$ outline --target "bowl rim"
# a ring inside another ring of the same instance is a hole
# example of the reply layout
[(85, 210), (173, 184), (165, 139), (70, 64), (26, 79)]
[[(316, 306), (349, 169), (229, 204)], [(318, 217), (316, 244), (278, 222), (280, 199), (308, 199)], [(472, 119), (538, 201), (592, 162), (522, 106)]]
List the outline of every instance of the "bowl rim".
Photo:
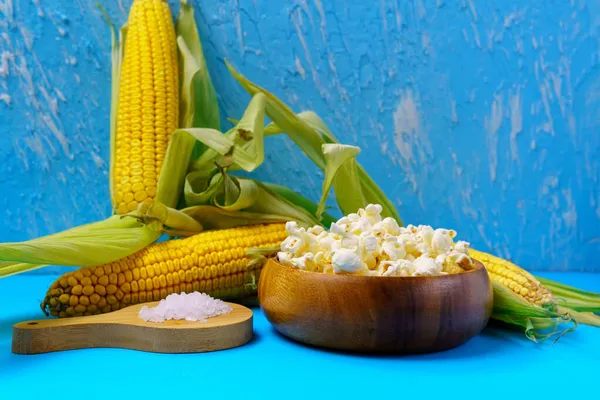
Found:
[(326, 274), (319, 272), (303, 270), (281, 263), (275, 258), (269, 258), (267, 261), (294, 272), (307, 274), (313, 276), (319, 276), (328, 277), (322, 279), (331, 279), (346, 278), (368, 280), (379, 279), (408, 281), (413, 280), (413, 281), (439, 279), (456, 279), (452, 277), (464, 276), (469, 274), (473, 274), (483, 270), (487, 272), (483, 262), (471, 257), (475, 265), (475, 267), (469, 270), (462, 272), (450, 274), (425, 276), (377, 276), (345, 274)]

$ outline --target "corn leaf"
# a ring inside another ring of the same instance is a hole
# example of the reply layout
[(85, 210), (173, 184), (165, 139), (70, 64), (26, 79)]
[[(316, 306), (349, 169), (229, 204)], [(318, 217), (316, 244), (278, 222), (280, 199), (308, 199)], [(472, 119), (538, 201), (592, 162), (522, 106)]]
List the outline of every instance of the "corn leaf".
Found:
[(195, 141), (193, 137), (184, 131), (175, 131), (170, 137), (165, 157), (158, 182), (156, 201), (157, 201), (169, 207), (177, 207), (184, 188), (185, 178), (194, 147)]
[[(309, 111), (296, 114), (277, 97), (263, 88), (250, 81), (234, 69), (228, 62), (227, 64), (229, 71), (245, 90), (252, 95), (262, 93), (267, 97), (266, 112), (273, 122), (264, 129), (269, 135), (273, 135), (285, 132), (320, 169), (325, 170), (326, 165), (324, 156), (321, 150), (324, 143), (338, 143), (334, 136), (323, 121), (313, 112)], [(358, 175), (360, 184), (356, 189), (360, 187), (366, 202), (362, 207), (370, 203), (381, 204), (383, 208), (382, 215), (392, 217), (402, 224), (399, 214), (392, 203), (361, 166), (357, 162)]]
[(214, 129), (193, 128), (179, 130), (188, 134), (206, 145), (206, 150), (193, 162), (185, 181), (184, 193), (187, 206), (216, 206), (226, 211), (240, 211), (266, 215), (286, 216), (290, 220), (296, 220), (304, 224), (317, 224), (317, 219), (303, 208), (292, 203), (273, 192), (259, 182), (251, 179), (239, 178), (228, 175), (227, 170), (243, 169), (250, 172), (264, 162), (264, 118), (266, 102), (266, 96), (258, 92), (251, 100), (244, 114), (235, 127), (224, 134)]
[(217, 97), (206, 64), (194, 16), (193, 7), (183, 0), (180, 6), (180, 11), (175, 26), (180, 60), (179, 64), (182, 71), (182, 81), (180, 99), (180, 127), (205, 127), (220, 130), (220, 118)]
[[(270, 191), (267, 187), (257, 180), (252, 180), (255, 185), (255, 200), (253, 205), (245, 209), (245, 211), (253, 212), (263, 214), (271, 214), (288, 216), (289, 220), (294, 220), (304, 225), (313, 226), (319, 224), (319, 221), (312, 215), (302, 208)], [(241, 181), (246, 181), (251, 179), (241, 178), (237, 178)], [(241, 195), (245, 194), (241, 191)]]
[[(317, 216), (318, 204), (301, 195), (285, 186), (278, 185), (270, 183), (262, 182), (268, 189), (290, 202), (305, 209), (309, 214)], [(321, 216), (321, 224), (326, 227), (328, 227), (337, 220), (334, 216), (324, 211)]]
[[(185, 129), (181, 129), (175, 132), (183, 132), (189, 134), (196, 140), (206, 145), (208, 148), (201, 157), (202, 158), (207, 153), (211, 156), (206, 156), (207, 162), (214, 162), (216, 156), (223, 156), (229, 153), (233, 148), (235, 144), (234, 140), (228, 135), (226, 135), (217, 130), (210, 128), (189, 128)], [(193, 170), (204, 170), (201, 168), (196, 168)]]
[(554, 281), (536, 276), (535, 278), (538, 280), (549, 289), (559, 305), (578, 311), (600, 312), (600, 294), (583, 290)]
[(47, 264), (71, 266), (94, 266), (114, 261), (133, 253), (149, 245), (160, 237), (162, 227), (144, 225), (132, 217), (113, 216), (105, 220), (72, 228), (62, 232), (24, 242), (0, 243), (0, 261), (28, 264), (21, 272), (36, 268), (35, 264)]
[(226, 157), (227, 161), (220, 161), (221, 164), (225, 164), (230, 170), (241, 169), (251, 172), (261, 165), (264, 160), (264, 119), (266, 99), (260, 92), (252, 98), (242, 118), (234, 127), (224, 134), (214, 130), (199, 130), (191, 129), (186, 131), (205, 144), (208, 148), (192, 163), (190, 171), (209, 171), (214, 168), (215, 161), (219, 155)]
[(126, 38), (127, 26), (125, 25), (121, 28), (118, 39), (115, 26), (109, 18), (104, 9), (101, 9), (108, 24), (111, 32), (111, 97), (110, 120), (110, 150), (109, 173), (109, 187), (110, 199), (114, 198), (114, 187), (113, 183), (116, 139), (118, 104), (121, 63), (123, 58), (125, 38)]
[(230, 72), (246, 91), (252, 96), (258, 93), (264, 94), (267, 98), (266, 107), (266, 113), (302, 150), (319, 168), (325, 169), (325, 160), (321, 150), (321, 146), (324, 142), (321, 136), (313, 129), (294, 114), (293, 111), (275, 96), (261, 87), (253, 83), (240, 74), (226, 61), (226, 64)]
[[(563, 334), (574, 330), (576, 327), (576, 322), (567, 315), (532, 305), (505, 286), (492, 280), (494, 295), (494, 304), (493, 308), (492, 319), (498, 320), (511, 325), (517, 326), (522, 328), (528, 338), (534, 341), (542, 341), (555, 335), (559, 337)], [(574, 323), (574, 326), (559, 331), (561, 323)]]
[(557, 311), (563, 313), (567, 314), (574, 320), (581, 324), (587, 325), (589, 326), (600, 327), (600, 317), (592, 312), (581, 312), (567, 307), (559, 306), (557, 307)]
[(227, 203), (221, 203), (215, 199), (214, 204), (222, 209), (232, 211), (244, 211), (262, 214), (270, 214), (286, 216), (290, 220), (294, 220), (304, 224), (316, 225), (319, 222), (313, 216), (300, 207), (291, 203), (272, 192), (260, 182), (252, 179), (231, 177), (237, 184), (240, 190), (238, 198), (232, 199)]
[(188, 206), (212, 204), (212, 200), (223, 190), (223, 176), (220, 174), (213, 175), (212, 177), (207, 175), (203, 172), (195, 172), (187, 175), (186, 178), (184, 193), (185, 191), (185, 201)]
[(325, 177), (323, 182), (322, 193), (315, 216), (320, 219), (324, 209), (326, 200), (332, 185), (333, 185), (338, 205), (344, 215), (355, 212), (360, 208), (365, 206), (365, 199), (360, 190), (360, 184), (356, 168), (355, 158), (360, 152), (360, 148), (353, 146), (334, 144), (323, 144), (323, 153), (326, 160)]
[(239, 211), (251, 208), (255, 205), (257, 197), (259, 196), (259, 188), (255, 181), (248, 179), (237, 179), (228, 175), (225, 175), (224, 180), (224, 194), (223, 199), (215, 198), (215, 205), (225, 210), (234, 211)]
[(15, 262), (7, 261), (0, 261), (0, 278), (8, 277), (9, 276), (42, 268), (48, 265), (42, 264), (31, 264)]
[(155, 202), (141, 209), (143, 212), (132, 215), (146, 225), (159, 223), (165, 229), (187, 232), (199, 233), (203, 230), (203, 226), (199, 222), (177, 209), (169, 207), (159, 202)]
[(202, 205), (198, 206), (193, 206), (180, 210), (193, 218), (203, 226), (206, 230), (217, 229), (226, 229), (241, 226), (266, 223), (287, 222), (290, 218), (284, 215), (266, 214), (242, 211), (236, 211), (226, 210), (215, 206), (207, 205)]
[(111, 34), (111, 97), (110, 120), (110, 142), (109, 179), (109, 187), (110, 199), (114, 198), (113, 175), (114, 169), (117, 121), (118, 105), (120, 74), (121, 65), (123, 58), (127, 29), (127, 24), (121, 27), (118, 37), (115, 26), (102, 5), (98, 3), (95, 3), (109, 27)]
[(315, 112), (311, 111), (303, 111), (305, 112), (298, 113), (298, 117), (308, 125), (321, 134), (327, 143), (340, 143), (335, 137), (326, 124)]
[[(394, 205), (384, 193), (381, 189), (372, 179), (361, 165), (356, 162), (357, 169), (361, 192), (364, 197), (365, 204), (379, 204), (383, 206), (382, 216), (394, 218), (402, 226), (402, 221)], [(315, 113), (311, 111), (306, 111), (298, 114), (297, 116), (318, 132), (322, 133), (324, 140), (328, 143), (340, 143), (338, 141), (322, 119)]]
[[(241, 211), (260, 214), (284, 216), (290, 220), (294, 220), (306, 225), (318, 225), (316, 218), (304, 209), (271, 191), (264, 185), (258, 181), (251, 179), (228, 176), (223, 170), (221, 172), (209, 178), (203, 173), (188, 174), (185, 191), (186, 202), (188, 207), (205, 205), (206, 206), (216, 206), (227, 211)], [(196, 187), (200, 192), (193, 191)]]

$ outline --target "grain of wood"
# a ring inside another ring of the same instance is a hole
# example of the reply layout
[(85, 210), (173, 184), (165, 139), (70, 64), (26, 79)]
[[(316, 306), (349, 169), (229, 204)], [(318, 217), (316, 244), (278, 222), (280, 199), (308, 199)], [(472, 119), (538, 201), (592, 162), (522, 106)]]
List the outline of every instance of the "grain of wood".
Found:
[(361, 352), (385, 352), (420, 353), (437, 351), (452, 348), (464, 343), (477, 334), (486, 326), (491, 314), (493, 303), (493, 292), (487, 272), (478, 261), (475, 269), (461, 273), (429, 277), (374, 277), (339, 275), (331, 275), (300, 270), (269, 260), (263, 269), (259, 283), (259, 299), (266, 316), (279, 332), (297, 341), (320, 347)]

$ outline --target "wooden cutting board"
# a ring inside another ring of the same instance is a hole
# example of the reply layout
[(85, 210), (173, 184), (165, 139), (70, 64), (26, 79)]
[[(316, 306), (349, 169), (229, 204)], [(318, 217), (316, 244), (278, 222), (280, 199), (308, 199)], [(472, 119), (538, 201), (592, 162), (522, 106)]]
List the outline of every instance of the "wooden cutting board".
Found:
[(111, 313), (90, 316), (55, 319), (48, 319), (22, 322), (13, 326), (12, 352), (16, 354), (35, 354), (58, 351), (88, 348), (122, 348), (161, 353), (183, 353), (206, 352), (238, 347), (250, 341), (253, 335), (253, 315), (251, 310), (238, 304), (228, 303), (233, 312), (208, 319), (207, 322), (190, 322), (182, 320), (171, 320), (160, 323), (146, 322), (137, 316), (139, 311), (143, 306), (155, 307), (159, 302), (150, 302), (131, 306)]

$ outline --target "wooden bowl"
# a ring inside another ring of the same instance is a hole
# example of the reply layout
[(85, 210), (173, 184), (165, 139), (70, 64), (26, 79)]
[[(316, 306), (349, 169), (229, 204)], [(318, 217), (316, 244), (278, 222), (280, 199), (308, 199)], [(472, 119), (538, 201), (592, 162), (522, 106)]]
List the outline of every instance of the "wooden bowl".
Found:
[(340, 350), (364, 352), (425, 353), (448, 349), (461, 345), (480, 332), (486, 325), (491, 315), (493, 303), (493, 291), (485, 268), (479, 261), (475, 261), (476, 267), (472, 270), (458, 274), (422, 277), (379, 277), (332, 275), (299, 270), (270, 259), (264, 266), (259, 280), (258, 293), (261, 307), (270, 323), (282, 334), (294, 340), (310, 345)]

